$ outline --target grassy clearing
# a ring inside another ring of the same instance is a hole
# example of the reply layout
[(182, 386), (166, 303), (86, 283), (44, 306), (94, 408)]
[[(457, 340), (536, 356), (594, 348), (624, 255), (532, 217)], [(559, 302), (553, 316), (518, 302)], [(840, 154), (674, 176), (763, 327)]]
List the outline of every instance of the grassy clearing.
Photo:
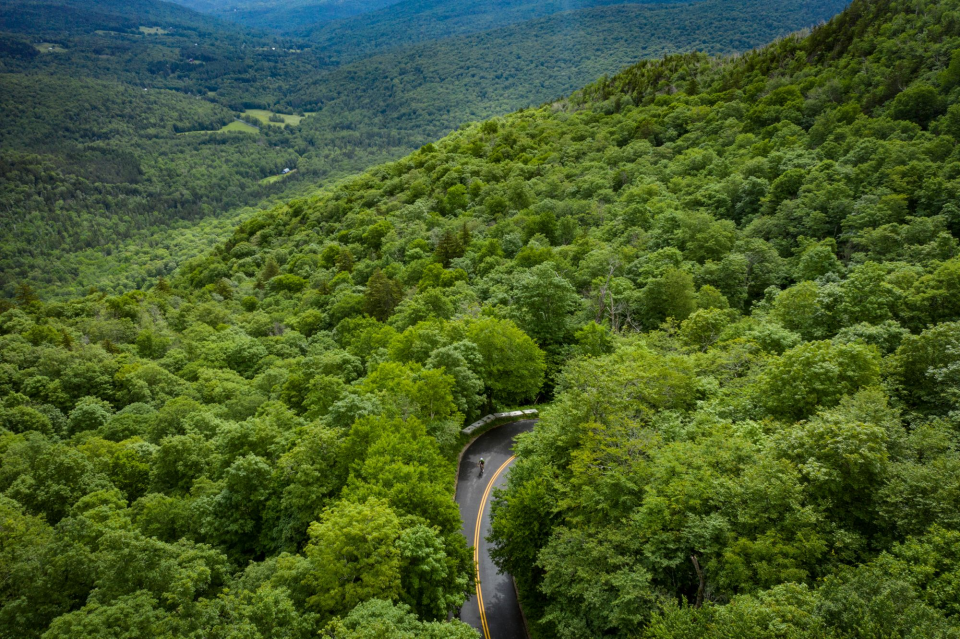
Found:
[(146, 35), (166, 35), (170, 32), (160, 27), (150, 27), (140, 26), (139, 29), (140, 32)]
[(259, 133), (259, 128), (242, 121), (236, 120), (226, 125), (219, 130), (219, 132), (234, 132), (255, 133), (253, 134)]
[(58, 44), (54, 43), (41, 42), (34, 44), (34, 47), (41, 52), (46, 53), (58, 53), (65, 52), (67, 49)]
[[(243, 114), (254, 117), (264, 125), (283, 126), (298, 126), (304, 116), (295, 115), (279, 114), (274, 113), (268, 110), (260, 109), (248, 109)], [(270, 121), (270, 117), (278, 115), (283, 119), (283, 122), (278, 122)]]
[(285, 174), (280, 174), (263, 178), (258, 182), (262, 185), (268, 185), (282, 180), (296, 173), (298, 170), (294, 169)]
[(238, 132), (258, 134), (260, 129), (241, 120), (236, 120), (216, 130), (200, 130), (180, 132), (176, 135), (193, 135), (202, 134), (225, 133)]

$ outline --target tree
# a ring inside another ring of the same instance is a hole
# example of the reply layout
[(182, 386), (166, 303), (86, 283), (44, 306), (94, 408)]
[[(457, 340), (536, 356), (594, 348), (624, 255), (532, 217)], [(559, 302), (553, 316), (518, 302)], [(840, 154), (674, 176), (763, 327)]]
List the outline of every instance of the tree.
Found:
[(704, 351), (717, 342), (725, 328), (737, 319), (737, 312), (729, 309), (715, 309), (698, 310), (694, 312), (680, 324), (680, 339), (689, 346)]
[(229, 347), (226, 356), (226, 361), (229, 367), (233, 370), (247, 378), (251, 378), (260, 366), (263, 360), (268, 354), (267, 348), (255, 339), (243, 339), (235, 342)]
[(641, 308), (639, 314), (644, 327), (648, 329), (653, 329), (657, 327), (665, 320), (669, 318), (679, 321), (686, 319), (696, 308), (696, 294), (692, 276), (688, 273), (671, 267), (662, 276), (652, 280), (642, 289), (640, 296)]
[(266, 261), (263, 268), (260, 273), (259, 280), (260, 282), (265, 283), (269, 281), (280, 274), (280, 268), (276, 260), (273, 256), (269, 256)]
[(371, 499), (361, 503), (344, 501), (324, 511), (319, 520), (309, 527), (309, 541), (304, 551), (314, 570), (307, 578), (313, 592), (308, 601), (309, 607), (327, 616), (343, 615), (362, 602), (372, 599), (396, 600), (401, 594), (401, 554), (396, 545), (401, 530), (399, 518), (383, 500)]
[(378, 268), (373, 273), (367, 283), (367, 287), (364, 296), (364, 311), (379, 321), (386, 322), (395, 309), (403, 299), (403, 287), (400, 282), (389, 278)]
[(517, 404), (534, 399), (544, 382), (545, 364), (544, 354), (532, 340), (510, 320), (487, 318), (470, 322), (467, 327), (467, 338), (477, 346), (483, 361), (481, 377), (488, 391), (490, 400), (499, 404)]
[(448, 268), (452, 260), (463, 256), (465, 252), (466, 248), (460, 235), (448, 229), (444, 231), (439, 240), (436, 247), (435, 254), (437, 259), (443, 268)]
[(781, 292), (776, 297), (773, 304), (773, 316), (786, 329), (797, 332), (806, 339), (823, 338), (827, 328), (823, 321), (823, 311), (820, 301), (820, 288), (814, 281), (804, 281)]
[(768, 367), (758, 388), (760, 401), (770, 412), (778, 417), (795, 420), (803, 419), (814, 413), (818, 407), (832, 407), (844, 396), (877, 383), (880, 376), (880, 355), (874, 347), (861, 344), (834, 344), (828, 340), (802, 344), (787, 351)]
[(444, 542), (438, 532), (422, 524), (403, 529), (396, 543), (403, 563), (402, 572), (403, 601), (411, 606), (419, 617), (434, 621), (444, 621), (450, 613), (459, 609), (466, 600), (469, 582), (465, 572), (460, 571), (456, 561), (447, 556)]
[(26, 308), (39, 303), (40, 300), (33, 288), (28, 282), (22, 282), (16, 287), (15, 299), (19, 308)]
[(589, 322), (574, 334), (574, 338), (576, 339), (578, 352), (588, 356), (596, 357), (613, 352), (614, 348), (614, 342), (609, 330), (606, 326), (593, 322)]
[(467, 188), (461, 184), (457, 184), (447, 189), (444, 201), (444, 209), (447, 214), (452, 214), (460, 212), (468, 206), (469, 202)]
[(367, 639), (373, 637), (380, 639), (411, 639), (415, 638), (434, 639), (475, 639), (476, 631), (469, 626), (459, 621), (444, 623), (419, 621), (406, 605), (393, 603), (382, 599), (371, 599), (357, 606), (346, 617), (336, 619), (327, 626), (324, 633), (337, 639)]
[(836, 256), (837, 247), (836, 242), (832, 237), (820, 242), (810, 242), (799, 251), (794, 276), (797, 281), (814, 280), (829, 273), (841, 273), (843, 268)]
[(890, 104), (889, 115), (895, 119), (908, 120), (926, 128), (932, 120), (943, 112), (945, 107), (944, 102), (937, 90), (928, 84), (922, 82), (913, 85), (898, 94)]
[(296, 445), (276, 461), (276, 477), (282, 478), (282, 488), (278, 496), (274, 495), (269, 514), (270, 534), (273, 547), (295, 551), (306, 542), (308, 525), (318, 519), (324, 508), (341, 489), (347, 478), (347, 469), (343, 459), (343, 438), (340, 432), (315, 423), (302, 432)]
[(814, 501), (836, 521), (862, 526), (869, 526), (875, 517), (873, 505), (878, 491), (886, 477), (888, 464), (888, 434), (882, 425), (867, 423), (853, 418), (841, 409), (833, 409), (780, 434), (776, 443), (781, 455), (794, 462)]
[(59, 637), (74, 639), (127, 638), (153, 636), (162, 636), (169, 632), (170, 624), (167, 613), (159, 608), (156, 598), (145, 592), (137, 592), (106, 603), (93, 602), (76, 611), (58, 617), (43, 636), (52, 638)]
[(917, 280), (911, 288), (906, 301), (905, 325), (919, 330), (936, 323), (960, 320), (960, 260), (953, 259), (944, 263), (931, 274), (924, 276)]
[(905, 336), (893, 359), (893, 376), (899, 386), (899, 393), (910, 406), (927, 411), (944, 412), (956, 406), (960, 399), (956, 385), (960, 378), (960, 322), (942, 323), (919, 334)]
[(399, 515), (413, 516), (438, 528), (446, 535), (452, 535), (451, 541), (459, 539), (454, 535), (459, 531), (459, 516), (456, 504), (451, 501), (445, 484), (440, 473), (443, 468), (438, 446), (431, 437), (422, 437), (417, 440), (403, 439), (396, 430), (371, 443), (365, 459), (359, 464), (344, 491), (344, 497), (357, 502), (373, 499), (383, 500)]
[(98, 594), (97, 601), (105, 602), (144, 592), (156, 597), (162, 608), (172, 611), (189, 606), (200, 597), (208, 597), (222, 587), (227, 576), (228, 564), (226, 556), (210, 547), (185, 540), (167, 543), (145, 536), (137, 531), (112, 530), (106, 532), (100, 537), (94, 559), (97, 563), (97, 577), (95, 583)]
[(463, 341), (441, 347), (432, 351), (429, 358), (425, 364), (427, 368), (439, 369), (454, 379), (453, 398), (459, 411), (469, 419), (477, 414), (479, 408), (483, 402), (483, 394), (484, 386), (479, 376), (483, 363), (482, 357), (478, 348), (474, 343), (467, 341)]
[(579, 304), (579, 298), (572, 285), (559, 275), (548, 262), (529, 269), (518, 281), (515, 289), (512, 309), (516, 320), (522, 329), (543, 347), (559, 345), (569, 340), (571, 329), (571, 316)]
[(539, 563), (546, 573), (541, 587), (550, 600), (542, 621), (558, 637), (573, 639), (579, 637), (598, 636), (615, 632), (624, 636), (641, 630), (646, 619), (656, 607), (655, 600), (650, 584), (652, 575), (641, 566), (634, 566), (623, 553), (620, 540), (615, 533), (607, 532), (606, 539), (586, 539), (583, 531), (563, 530), (555, 536), (540, 553)]
[(306, 287), (307, 281), (303, 278), (290, 273), (273, 276), (269, 281), (269, 287), (271, 291), (276, 292), (298, 293)]
[(152, 465), (151, 476), (151, 487), (160, 492), (185, 493), (189, 491), (194, 481), (203, 475), (209, 466), (212, 448), (202, 436), (195, 432), (188, 435), (168, 436), (161, 441)]
[(90, 461), (81, 453), (73, 448), (62, 444), (52, 444), (29, 434), (23, 438), (15, 441), (4, 454), (6, 470), (0, 484), (5, 491), (5, 495), (19, 502), (29, 514), (44, 515), (48, 523), (55, 524), (68, 515), (74, 504), (84, 496), (98, 490), (111, 488), (109, 481), (104, 475), (97, 473)]
[(354, 265), (354, 257), (348, 248), (341, 248), (336, 261), (336, 267), (339, 272), (344, 272), (349, 273), (353, 271)]
[(217, 487), (219, 491), (197, 501), (194, 507), (201, 518), (200, 525), (205, 537), (218, 544), (232, 557), (241, 557), (254, 555), (263, 551), (265, 544), (262, 538), (264, 513), (271, 496), (271, 478), (273, 470), (268, 461), (251, 453), (234, 460), (224, 473), (223, 478)]
[(454, 313), (454, 307), (446, 292), (435, 288), (430, 288), (404, 300), (397, 307), (397, 312), (390, 318), (389, 323), (398, 330), (402, 331), (421, 322), (426, 322), (430, 320), (444, 320), (452, 318)]
[(880, 265), (870, 261), (851, 270), (849, 277), (842, 285), (842, 301), (838, 310), (844, 324), (849, 326), (861, 322), (877, 325), (893, 319), (895, 313), (902, 305), (903, 295), (901, 291), (887, 281), (887, 271)]
[(382, 245), (384, 238), (393, 230), (393, 226), (388, 220), (382, 220), (367, 228), (363, 235), (363, 243), (374, 251), (379, 251)]

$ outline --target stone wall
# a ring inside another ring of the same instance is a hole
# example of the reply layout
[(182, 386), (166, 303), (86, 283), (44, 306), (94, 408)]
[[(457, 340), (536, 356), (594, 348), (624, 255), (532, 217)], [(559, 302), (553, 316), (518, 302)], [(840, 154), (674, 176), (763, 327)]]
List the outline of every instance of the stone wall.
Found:
[(516, 411), (501, 413), (495, 413), (484, 417), (463, 429), (462, 434), (469, 436), (487, 426), (497, 423), (505, 423), (527, 419), (536, 419), (538, 416), (538, 410), (534, 409)]

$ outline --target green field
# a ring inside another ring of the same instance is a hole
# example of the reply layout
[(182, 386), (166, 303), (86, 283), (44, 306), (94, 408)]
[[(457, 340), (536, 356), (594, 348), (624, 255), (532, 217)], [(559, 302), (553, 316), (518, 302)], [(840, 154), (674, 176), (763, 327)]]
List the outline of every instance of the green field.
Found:
[(33, 45), (38, 50), (44, 53), (58, 53), (65, 52), (67, 49), (56, 43), (41, 42)]
[(258, 182), (262, 185), (267, 185), (278, 182), (296, 173), (296, 169), (294, 169), (285, 174), (281, 174), (265, 177)]
[[(265, 125), (282, 126), (297, 126), (305, 116), (282, 114), (276, 114), (268, 110), (260, 109), (248, 109), (243, 113), (255, 118)], [(283, 118), (283, 122), (272, 122), (269, 118), (273, 115), (278, 115)]]
[(166, 35), (170, 32), (160, 27), (150, 27), (140, 26), (139, 29), (140, 32), (146, 35)]
[(259, 129), (256, 127), (240, 120), (236, 120), (219, 129), (219, 132), (234, 132), (255, 133), (259, 133)]
[(181, 132), (176, 135), (187, 135), (239, 132), (256, 134), (260, 132), (259, 128), (241, 120), (235, 120), (217, 130), (198, 130)]

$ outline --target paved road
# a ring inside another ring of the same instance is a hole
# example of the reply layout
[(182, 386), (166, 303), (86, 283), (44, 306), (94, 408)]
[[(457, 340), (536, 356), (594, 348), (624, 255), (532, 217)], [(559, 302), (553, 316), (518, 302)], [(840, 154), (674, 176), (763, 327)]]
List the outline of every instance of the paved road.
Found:
[[(490, 524), (490, 504), (493, 488), (502, 486), (513, 460), (512, 445), (517, 434), (531, 430), (536, 421), (528, 420), (508, 424), (491, 430), (481, 436), (470, 446), (462, 457), (458, 478), (456, 499), (460, 507), (463, 523), (463, 532), (469, 544), (475, 548), (475, 557), (478, 567), (478, 582), (476, 591), (461, 609), (461, 620), (477, 629), (484, 639), (526, 639), (526, 633), (512, 580), (509, 575), (499, 573), (489, 556), (489, 544), (486, 540)], [(479, 477), (477, 463), (481, 457), (485, 459), (484, 477)]]

